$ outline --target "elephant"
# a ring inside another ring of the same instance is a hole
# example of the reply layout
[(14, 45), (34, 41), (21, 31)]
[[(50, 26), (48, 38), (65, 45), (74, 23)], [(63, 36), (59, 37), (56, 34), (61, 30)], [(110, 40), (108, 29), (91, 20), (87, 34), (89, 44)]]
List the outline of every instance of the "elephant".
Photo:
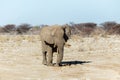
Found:
[(40, 35), (42, 46), (43, 61), (42, 62), (43, 65), (52, 66), (54, 66), (53, 61), (53, 53), (56, 52), (57, 52), (57, 60), (55, 66), (61, 66), (61, 61), (63, 60), (64, 46), (68, 39), (70, 38), (71, 34), (71, 30), (69, 26), (67, 25), (59, 26), (61, 25), (54, 25), (52, 26), (42, 27), (40, 31)]

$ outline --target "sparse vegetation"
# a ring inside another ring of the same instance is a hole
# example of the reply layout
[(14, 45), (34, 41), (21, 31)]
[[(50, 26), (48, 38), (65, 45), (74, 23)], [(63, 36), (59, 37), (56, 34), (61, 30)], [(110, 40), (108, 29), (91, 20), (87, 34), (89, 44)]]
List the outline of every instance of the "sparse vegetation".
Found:
[(9, 25), (5, 25), (3, 28), (3, 31), (7, 33), (10, 33), (16, 31), (16, 25), (12, 24), (7, 24)]
[[(120, 34), (120, 30), (119, 28), (120, 24), (113, 21), (109, 21), (102, 23), (99, 25), (95, 23), (89, 23), (91, 22), (87, 23), (77, 23), (77, 24), (73, 22), (71, 22), (68, 24), (67, 25), (71, 27), (72, 35), (78, 35), (84, 37), (97, 36), (101, 36), (114, 35), (118, 35)], [(29, 24), (25, 24), (27, 23), (23, 24), (17, 26), (13, 24), (8, 24), (4, 26), (1, 26), (0, 29), (0, 34), (4, 34), (8, 33), (6, 34), (12, 34), (10, 35), (15, 34), (25, 34), (30, 35), (28, 34), (37, 35), (41, 32), (40, 31), (41, 27), (50, 26), (48, 25), (44, 24), (37, 26), (32, 26)]]
[(30, 30), (31, 26), (32, 25), (26, 24), (22, 24), (18, 26), (16, 31), (17, 31), (18, 34), (22, 34), (26, 33)]
[[(98, 27), (98, 25), (87, 26), (85, 22), (84, 25), (80, 23), (81, 24), (73, 24), (75, 25), (68, 24), (68, 26), (70, 26), (72, 30), (72, 35), (70, 39), (68, 41), (65, 46), (63, 64), (67, 64), (59, 68), (55, 67), (46, 67), (41, 64), (42, 62), (42, 56), (41, 43), (39, 33), (41, 26), (29, 27), (24, 29), (27, 29), (25, 32), (23, 27), (21, 30), (20, 34), (17, 34), (17, 30), (18, 26), (15, 26), (14, 30), (13, 27), (9, 28), (6, 28), (5, 26), (1, 26), (0, 29), (1, 34), (0, 37), (0, 45), (1, 43), (0, 52), (0, 62), (1, 70), (0, 75), (1, 73), (0, 79), (6, 80), (10, 79), (13, 80), (24, 79), (22, 80), (29, 79), (33, 79), (37, 80), (42, 79), (51, 79), (51, 76), (56, 78), (52, 80), (62, 79), (64, 80), (72, 78), (73, 79), (77, 78), (82, 80), (87, 80), (86, 77), (92, 79), (90, 80), (102, 79), (106, 80), (115, 79), (120, 79), (119, 73), (120, 73), (119, 67), (120, 65), (119, 61), (120, 57), (120, 48), (119, 50), (120, 44), (120, 35), (119, 37), (120, 31), (120, 24), (115, 25), (109, 30), (109, 34), (105, 32), (108, 31), (102, 26)], [(56, 58), (57, 56), (55, 53), (53, 58)], [(8, 30), (9, 31), (4, 31), (4, 27)], [(10, 35), (2, 35), (4, 34), (12, 34)], [(16, 34), (17, 35), (13, 35), (14, 34)]]

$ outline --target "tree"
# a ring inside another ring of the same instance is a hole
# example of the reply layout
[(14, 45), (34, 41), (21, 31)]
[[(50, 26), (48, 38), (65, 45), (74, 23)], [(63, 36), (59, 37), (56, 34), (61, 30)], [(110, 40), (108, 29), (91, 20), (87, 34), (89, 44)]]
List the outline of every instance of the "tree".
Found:
[(111, 30), (111, 28), (117, 24), (116, 22), (112, 21), (107, 21), (109, 22), (105, 22), (99, 25), (102, 25), (105, 30), (107, 31)]
[(3, 28), (3, 31), (9, 33), (16, 30), (16, 25), (12, 24), (7, 24), (9, 25), (5, 25)]
[(72, 22), (70, 22), (70, 24), (72, 31), (73, 34), (79, 34), (83, 36), (85, 35), (89, 36), (94, 29), (96, 28), (97, 24), (95, 23), (82, 23), (76, 24)]
[(120, 36), (120, 24), (118, 24), (114, 26), (110, 29), (109, 34), (119, 34)]
[(27, 32), (28, 30), (29, 32), (29, 28), (30, 30), (32, 26), (29, 24), (22, 24), (18, 26), (17, 29), (18, 34), (22, 34)]

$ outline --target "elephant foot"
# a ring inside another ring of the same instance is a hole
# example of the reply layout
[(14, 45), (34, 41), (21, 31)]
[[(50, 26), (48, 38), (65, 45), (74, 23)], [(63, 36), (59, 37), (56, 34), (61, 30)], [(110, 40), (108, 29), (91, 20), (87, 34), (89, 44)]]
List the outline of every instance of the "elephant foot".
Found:
[(54, 64), (50, 63), (48, 63), (47, 66), (54, 66)]
[(47, 65), (47, 61), (43, 61), (42, 63), (43, 65)]
[(53, 66), (58, 67), (62, 66), (62, 64), (57, 64), (57, 63)]

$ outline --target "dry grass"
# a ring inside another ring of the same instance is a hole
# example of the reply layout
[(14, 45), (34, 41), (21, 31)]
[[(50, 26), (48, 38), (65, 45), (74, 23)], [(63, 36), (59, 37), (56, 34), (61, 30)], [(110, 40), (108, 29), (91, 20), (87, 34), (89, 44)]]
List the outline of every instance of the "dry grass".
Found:
[[(63, 66), (59, 68), (57, 67), (48, 67), (41, 64), (42, 60), (41, 48), (41, 44), (39, 35), (0, 35), (0, 80), (46, 80), (71, 80), (118, 80), (120, 79), (120, 54), (120, 36), (112, 36), (102, 37), (98, 36), (90, 37), (85, 37), (75, 36), (77, 35), (72, 36), (70, 40), (66, 43), (64, 54), (64, 58), (63, 62), (65, 62), (70, 65)], [(56, 57), (56, 53), (54, 56), (54, 60)]]

